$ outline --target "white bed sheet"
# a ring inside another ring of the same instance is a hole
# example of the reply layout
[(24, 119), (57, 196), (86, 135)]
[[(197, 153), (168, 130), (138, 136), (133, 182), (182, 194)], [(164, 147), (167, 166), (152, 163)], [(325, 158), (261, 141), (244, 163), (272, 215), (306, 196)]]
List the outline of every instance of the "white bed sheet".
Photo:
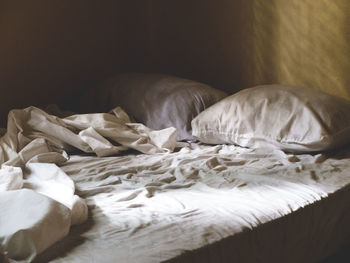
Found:
[[(131, 153), (125, 156), (111, 157), (72, 156), (70, 160), (61, 167), (76, 183), (77, 193), (85, 199), (89, 208), (89, 220), (82, 225), (73, 227), (69, 235), (38, 257), (37, 262), (157, 262), (173, 260), (204, 247), (209, 249), (230, 237), (243, 237), (232, 242), (238, 246), (231, 249), (231, 257), (238, 260), (254, 258), (258, 261), (262, 254), (252, 255), (259, 252), (258, 247), (264, 248), (266, 239), (274, 243), (273, 251), (267, 251), (267, 257), (274, 258), (274, 254), (286, 257), (277, 259), (285, 262), (296, 258), (289, 255), (284, 255), (284, 251), (305, 251), (299, 246), (309, 245), (310, 254), (315, 250), (324, 248), (325, 255), (333, 249), (321, 242), (330, 242), (337, 246), (343, 239), (327, 241), (319, 239), (332, 237), (332, 230), (344, 217), (344, 211), (350, 210), (350, 200), (338, 199), (349, 197), (350, 169), (350, 150), (343, 150), (333, 154), (299, 155), (286, 154), (276, 150), (263, 151), (224, 145), (212, 146), (190, 144), (176, 152), (150, 155)], [(204, 258), (194, 256), (191, 261), (197, 258), (199, 262), (205, 259), (211, 262), (224, 262), (229, 259), (219, 253), (220, 247)], [(339, 193), (344, 193), (333, 203), (327, 204), (318, 211), (308, 209), (312, 203), (320, 203)], [(270, 229), (257, 234), (249, 230), (259, 229), (263, 225)], [(318, 239), (314, 243), (304, 239), (305, 237)], [(314, 255), (298, 255), (306, 259)], [(243, 233), (253, 233), (255, 237), (245, 235)], [(296, 217), (288, 217), (293, 211)], [(281, 220), (279, 224), (269, 224)], [(344, 237), (347, 233), (348, 229), (344, 229)], [(286, 217), (288, 222), (282, 223)]]
[[(93, 153), (99, 156), (117, 155), (129, 148), (148, 154), (172, 151), (176, 143), (176, 129), (172, 127), (157, 131), (151, 130), (142, 124), (130, 123), (130, 118), (119, 106), (108, 113), (80, 114), (70, 116), (63, 119), (45, 112), (35, 107), (29, 107), (22, 110), (12, 110), (9, 114), (7, 132), (0, 140), (0, 262), (6, 261), (29, 262), (40, 253), (67, 234), (71, 225), (79, 224), (87, 221), (88, 211), (85, 201), (75, 194), (74, 182), (57, 166), (69, 158), (68, 153), (79, 150), (86, 153)], [(64, 209), (62, 205), (69, 209)]]

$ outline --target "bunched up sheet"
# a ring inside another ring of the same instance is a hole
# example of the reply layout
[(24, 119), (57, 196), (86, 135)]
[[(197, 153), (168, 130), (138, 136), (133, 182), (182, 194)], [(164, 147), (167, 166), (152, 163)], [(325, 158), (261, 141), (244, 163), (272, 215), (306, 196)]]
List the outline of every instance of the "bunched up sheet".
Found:
[(141, 124), (132, 123), (129, 117), (119, 106), (108, 113), (82, 114), (61, 118), (49, 114), (35, 107), (29, 107), (22, 110), (12, 110), (9, 114), (7, 132), (0, 140), (0, 259), (5, 262), (9, 259), (26, 262), (31, 261), (37, 255), (67, 234), (71, 225), (83, 223), (87, 218), (87, 207), (85, 201), (75, 194), (75, 187), (71, 178), (57, 166), (69, 160), (69, 154), (78, 150), (87, 153), (94, 153), (98, 156), (105, 156), (114, 155), (131, 148), (147, 154), (172, 152), (175, 146), (176, 140), (176, 129), (172, 128), (156, 131), (150, 129)]

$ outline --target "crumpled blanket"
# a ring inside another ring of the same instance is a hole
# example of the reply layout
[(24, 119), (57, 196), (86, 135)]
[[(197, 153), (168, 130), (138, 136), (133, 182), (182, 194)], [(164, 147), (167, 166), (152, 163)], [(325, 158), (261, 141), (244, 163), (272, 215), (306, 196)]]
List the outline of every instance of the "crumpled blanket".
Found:
[(116, 155), (130, 148), (148, 154), (170, 152), (175, 148), (176, 138), (176, 129), (172, 128), (156, 131), (150, 129), (141, 124), (133, 123), (125, 112), (119, 106), (108, 113), (80, 114), (62, 118), (49, 114), (35, 107), (29, 107), (22, 110), (13, 110), (9, 112), (7, 131), (0, 139), (0, 261), (14, 260), (20, 262), (30, 262), (38, 254), (69, 233), (70, 225), (83, 223), (87, 219), (88, 211), (85, 201), (75, 194), (74, 182), (58, 166), (69, 159), (69, 154), (79, 151), (87, 153), (94, 153), (98, 156)]

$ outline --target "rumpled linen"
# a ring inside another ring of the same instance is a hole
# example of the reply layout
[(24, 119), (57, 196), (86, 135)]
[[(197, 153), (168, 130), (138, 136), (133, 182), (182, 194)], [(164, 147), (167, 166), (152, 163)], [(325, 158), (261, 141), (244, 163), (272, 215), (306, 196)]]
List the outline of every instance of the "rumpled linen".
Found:
[(87, 153), (94, 153), (98, 156), (106, 156), (115, 155), (130, 148), (148, 154), (169, 152), (173, 151), (176, 141), (176, 129), (172, 128), (156, 131), (150, 129), (141, 124), (133, 123), (125, 112), (119, 106), (108, 113), (80, 114), (62, 118), (49, 114), (35, 107), (29, 107), (22, 110), (13, 110), (9, 113), (7, 131), (0, 141), (0, 261), (30, 262), (40, 253), (54, 243), (68, 234), (71, 225), (83, 223), (87, 219), (88, 211), (85, 201), (75, 194), (75, 188), (73, 180), (58, 167), (69, 159), (69, 153), (80, 151)]

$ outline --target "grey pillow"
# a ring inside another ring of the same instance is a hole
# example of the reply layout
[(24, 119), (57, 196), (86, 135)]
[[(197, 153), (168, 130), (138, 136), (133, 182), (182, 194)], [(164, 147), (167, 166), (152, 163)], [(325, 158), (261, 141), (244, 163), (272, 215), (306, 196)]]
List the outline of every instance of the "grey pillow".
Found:
[(121, 107), (138, 122), (142, 123), (152, 129), (158, 130), (174, 126), (177, 130), (177, 140), (193, 140), (191, 129), (191, 120), (199, 114), (199, 113), (226, 96), (225, 92), (212, 88), (207, 85), (197, 82), (172, 76), (155, 74), (128, 73), (115, 76), (107, 80), (100, 85), (94, 96), (98, 104), (108, 107), (109, 109), (117, 106)]

